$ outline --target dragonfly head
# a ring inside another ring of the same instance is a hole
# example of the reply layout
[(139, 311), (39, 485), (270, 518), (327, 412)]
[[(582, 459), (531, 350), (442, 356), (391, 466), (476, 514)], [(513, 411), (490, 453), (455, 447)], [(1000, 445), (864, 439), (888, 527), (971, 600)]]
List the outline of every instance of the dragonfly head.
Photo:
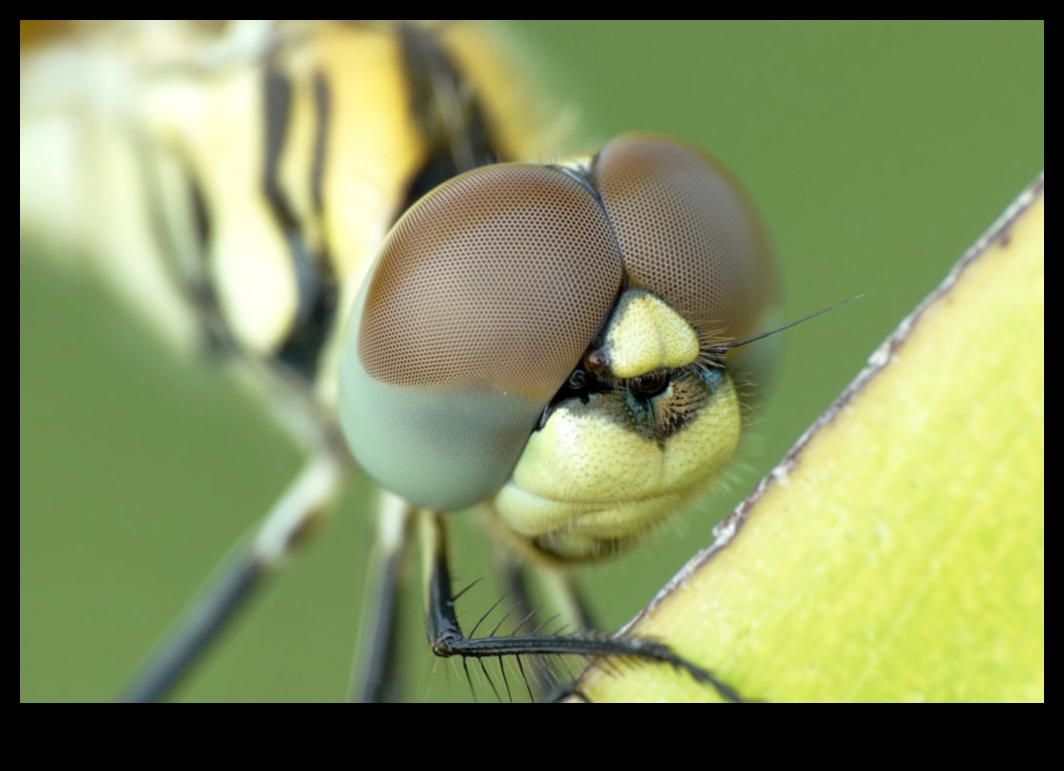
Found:
[(756, 210), (733, 178), (716, 161), (681, 142), (638, 133), (614, 139), (590, 159), (564, 167), (501, 163), (463, 174), (437, 188), (407, 211), (389, 235), (350, 316), (341, 369), (340, 420), (354, 457), (379, 483), (421, 507), (450, 511), (492, 499), (499, 524), (532, 550), (565, 560), (590, 559), (634, 542), (706, 485), (734, 453), (743, 421), (734, 373), (753, 364), (720, 345), (766, 329), (777, 298), (771, 250)]

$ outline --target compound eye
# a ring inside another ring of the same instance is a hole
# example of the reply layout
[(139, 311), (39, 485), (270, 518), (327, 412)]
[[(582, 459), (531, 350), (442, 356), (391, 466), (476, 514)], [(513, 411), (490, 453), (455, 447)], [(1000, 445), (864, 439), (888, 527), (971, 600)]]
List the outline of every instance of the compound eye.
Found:
[(472, 171), (440, 186), (407, 211), (389, 235), (350, 316), (342, 362), (339, 404), (341, 424), (356, 460), (381, 484), (417, 505), (442, 510), (466, 507), (489, 497), (506, 482), (545, 406), (565, 382), (608, 315), (622, 282), (622, 261), (601, 206), (584, 186), (558, 169), (508, 163)]
[(605, 145), (594, 159), (590, 180), (600, 194), (619, 242), (628, 275), (633, 284), (650, 290), (668, 303), (695, 328), (715, 338), (738, 339), (769, 329), (778, 294), (772, 251), (758, 212), (735, 178), (713, 158), (679, 141), (652, 135), (638, 134), (621, 136)]

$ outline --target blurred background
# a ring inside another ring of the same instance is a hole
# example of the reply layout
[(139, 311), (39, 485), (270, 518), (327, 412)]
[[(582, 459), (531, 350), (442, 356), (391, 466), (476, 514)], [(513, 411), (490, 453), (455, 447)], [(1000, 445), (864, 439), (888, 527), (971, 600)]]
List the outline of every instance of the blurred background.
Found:
[[(779, 252), (788, 320), (862, 293), (864, 298), (784, 334), (784, 359), (766, 406), (758, 413), (728, 488), (628, 557), (580, 574), (605, 628), (626, 622), (695, 551), (711, 543), (711, 527), (737, 503), (861, 368), (868, 356), (1044, 165), (1044, 21), (1008, 23), (793, 23), (517, 21), (507, 26), (543, 65), (545, 86), (576, 107), (598, 137), (641, 128), (680, 136), (720, 157), (746, 185), (763, 211)], [(175, 359), (93, 280), (44, 266), (25, 245), (20, 262), (20, 700), (110, 700), (236, 540), (251, 528), (296, 472), (301, 459), (257, 405), (227, 379)], [(362, 600), (369, 525), (365, 512), (368, 485), (357, 483), (329, 528), (263, 594), (177, 697), (192, 700), (339, 700), (346, 697)], [(416, 700), (468, 699), (470, 691), (455, 666), (434, 660), (425, 644), (418, 590), (405, 620), (408, 698)], [(455, 571), (460, 583), (491, 574), (473, 522), (456, 521)], [(464, 620), (475, 620), (500, 594), (487, 580), (460, 600)]]

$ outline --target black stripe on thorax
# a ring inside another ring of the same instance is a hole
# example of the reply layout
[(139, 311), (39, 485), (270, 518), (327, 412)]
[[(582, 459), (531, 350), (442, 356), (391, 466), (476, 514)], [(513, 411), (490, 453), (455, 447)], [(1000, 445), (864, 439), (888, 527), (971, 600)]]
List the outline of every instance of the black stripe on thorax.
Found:
[(424, 195), (443, 182), (466, 171), (503, 160), (494, 144), (476, 90), (466, 74), (460, 70), (430, 29), (411, 23), (399, 22), (398, 28), (404, 77), (407, 87), (410, 114), (429, 151), (420, 169), (410, 180), (400, 214)]
[[(267, 66), (264, 80), (264, 126), (265, 132), (262, 186), (267, 203), (288, 244), (298, 295), (298, 304), (295, 318), (287, 336), (275, 357), (306, 379), (313, 380), (321, 353), (335, 318), (338, 289), (331, 261), (325, 253), (311, 254), (292, 205), (279, 180), (279, 166), (288, 135), (292, 105), (292, 83), (274, 67)], [(309, 174), (311, 202), (316, 216), (321, 214), (331, 100), (328, 83), (319, 72), (313, 83), (315, 130)]]
[[(235, 343), (224, 320), (219, 301), (208, 272), (208, 251), (213, 230), (202, 186), (188, 161), (175, 155), (184, 188), (181, 194), (185, 195), (191, 220), (193, 243), (179, 237), (177, 230), (179, 226), (172, 220), (167, 193), (167, 183), (160, 176), (156, 165), (159, 161), (140, 134), (130, 133), (130, 143), (137, 161), (136, 165), (145, 193), (142, 199), (151, 236), (165, 271), (178, 291), (196, 313), (204, 351), (211, 356), (230, 355), (235, 349)], [(189, 245), (194, 253), (184, 253)]]
[(311, 183), (310, 187), (311, 201), (316, 215), (321, 216), (323, 209), (323, 195), (324, 171), (327, 131), (331, 115), (331, 96), (328, 84), (323, 74), (319, 72), (315, 76), (313, 86), (315, 114), (315, 132), (311, 171)]

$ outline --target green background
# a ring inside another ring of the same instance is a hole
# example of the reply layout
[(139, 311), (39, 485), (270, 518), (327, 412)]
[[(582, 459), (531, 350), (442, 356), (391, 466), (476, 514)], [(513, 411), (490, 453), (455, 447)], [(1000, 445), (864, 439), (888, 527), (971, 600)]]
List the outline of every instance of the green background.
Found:
[[(861, 293), (864, 298), (785, 334), (785, 357), (768, 403), (760, 412), (726, 491), (629, 557), (582, 573), (590, 597), (606, 627), (625, 622), (695, 550), (711, 542), (711, 526), (737, 502), (855, 374), (875, 347), (1044, 165), (1044, 23), (892, 23), (514, 22), (513, 26), (545, 66), (548, 85), (574, 102), (601, 137), (637, 128), (676, 134), (709, 150), (726, 162), (753, 193), (769, 223), (780, 257), (788, 319)], [(233, 543), (255, 523), (299, 467), (297, 452), (235, 385), (205, 368), (190, 369), (169, 355), (91, 279), (57, 272), (24, 252), (20, 265), (20, 700), (109, 700)], [(369, 530), (364, 484), (356, 484), (330, 527), (262, 596), (179, 697), (197, 700), (331, 700), (345, 697), (356, 638)], [(456, 667), (434, 661), (425, 644), (417, 607), (407, 621), (408, 696), (414, 700), (468, 698), (469, 691)], [(461, 581), (489, 575), (482, 542), (470, 523), (460, 523), (454, 567)], [(462, 598), (465, 619), (475, 619), (500, 593), (487, 581)], [(1008, 345), (1008, 329), (986, 345)]]

